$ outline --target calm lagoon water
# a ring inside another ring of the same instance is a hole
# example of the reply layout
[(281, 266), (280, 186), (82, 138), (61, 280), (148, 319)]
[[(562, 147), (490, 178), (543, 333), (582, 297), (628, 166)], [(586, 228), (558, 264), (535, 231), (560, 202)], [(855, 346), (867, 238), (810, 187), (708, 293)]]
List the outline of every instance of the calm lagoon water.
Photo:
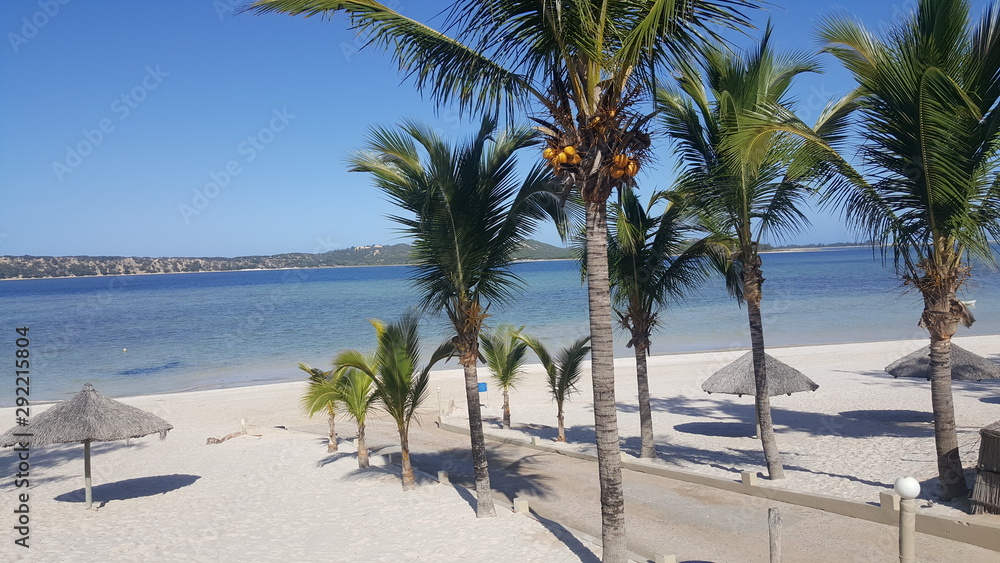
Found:
[[(390, 320), (419, 301), (406, 279), (406, 266), (370, 267), (0, 281), (0, 357), (15, 358), (16, 327), (29, 326), (32, 401), (55, 400), (71, 396), (88, 381), (109, 397), (300, 379), (299, 360), (325, 369), (336, 352), (345, 348), (371, 349), (375, 337), (368, 318)], [(903, 292), (897, 279), (868, 249), (836, 249), (811, 252), (768, 253), (764, 257), (765, 294), (763, 308), (767, 345), (815, 344), (926, 337), (916, 325), (922, 308), (918, 293)], [(514, 305), (491, 307), (489, 325), (510, 321), (554, 346), (565, 345), (588, 331), (586, 296), (575, 261), (525, 262), (514, 266), (526, 289)], [(726, 294), (721, 279), (713, 279), (665, 312), (653, 341), (653, 354), (749, 347), (746, 311)], [(962, 299), (975, 299), (976, 324), (958, 334), (1000, 334), (1000, 275), (981, 267)], [(422, 335), (428, 351), (447, 336), (446, 318), (427, 315)], [(7, 384), (0, 383), (0, 407), (13, 405), (13, 371)], [(616, 355), (631, 355), (624, 336), (618, 334)]]

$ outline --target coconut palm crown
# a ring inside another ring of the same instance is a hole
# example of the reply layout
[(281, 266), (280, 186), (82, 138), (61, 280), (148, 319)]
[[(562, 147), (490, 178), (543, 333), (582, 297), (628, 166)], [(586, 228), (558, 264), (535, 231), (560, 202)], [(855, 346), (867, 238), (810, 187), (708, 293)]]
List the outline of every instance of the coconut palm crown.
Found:
[(821, 25), (820, 38), (858, 82), (862, 166), (867, 180), (829, 191), (830, 201), (842, 207), (849, 223), (867, 236), (887, 257), (890, 253), (903, 282), (919, 290), (925, 302), (919, 325), (927, 329), (931, 340), (932, 402), (941, 496), (948, 499), (968, 494), (958, 449), (951, 389), (951, 339), (960, 323), (970, 326), (974, 319), (955, 294), (970, 275), (970, 257), (995, 264), (989, 241), (1000, 239), (1000, 182), (998, 176), (1000, 141), (1000, 7), (991, 3), (977, 20), (970, 19), (970, 2), (963, 0), (920, 0), (912, 12), (892, 23), (882, 38), (859, 22), (843, 17), (827, 18)]

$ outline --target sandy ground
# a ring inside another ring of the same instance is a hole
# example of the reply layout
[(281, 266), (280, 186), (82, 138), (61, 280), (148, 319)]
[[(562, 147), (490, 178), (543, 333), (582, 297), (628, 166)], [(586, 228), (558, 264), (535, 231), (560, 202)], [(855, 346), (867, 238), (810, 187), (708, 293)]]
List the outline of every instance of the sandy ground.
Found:
[[(154, 413), (175, 425), (164, 442), (155, 437), (93, 446), (94, 511), (82, 509), (82, 446), (72, 445), (31, 449), (29, 489), (15, 489), (16, 460), (8, 448), (0, 455), (0, 560), (51, 561), (303, 561), (321, 558), (342, 561), (592, 561), (596, 547), (586, 542), (566, 540), (557, 530), (503, 509), (497, 519), (477, 520), (468, 500), (451, 487), (424, 480), (416, 491), (404, 492), (392, 469), (358, 470), (347, 443), (340, 454), (327, 454), (322, 437), (299, 430), (318, 426), (298, 411), (299, 383), (127, 398), (122, 401)], [(936, 474), (928, 381), (892, 379), (881, 368), (924, 344), (923, 340), (774, 349), (768, 351), (819, 383), (819, 391), (773, 398), (772, 407), (787, 478), (775, 486), (875, 502), (900, 474), (915, 475), (923, 486), (921, 511), (959, 516), (966, 507), (932, 502)], [(663, 464), (736, 479), (742, 470), (765, 471), (759, 441), (753, 438), (753, 398), (704, 394), (700, 383), (742, 351), (650, 357), (651, 390), (657, 446)], [(483, 367), (481, 377), (491, 390), (482, 396), (489, 434), (555, 437), (555, 409), (546, 392), (540, 368), (534, 365), (511, 396), (514, 430), (499, 429), (501, 398)], [(978, 458), (979, 428), (1000, 419), (1000, 382), (955, 382), (955, 400), (963, 460), (970, 469)], [(439, 402), (449, 422), (460, 424), (466, 410), (460, 369), (436, 370), (425, 405), (424, 425), (431, 424)], [(637, 455), (639, 448), (634, 366), (630, 357), (617, 360), (619, 421), (624, 451)], [(568, 448), (592, 450), (593, 422), (589, 376), (567, 407)], [(30, 549), (14, 546), (18, 493), (30, 494)], [(1000, 336), (957, 339), (959, 345), (993, 359), (1000, 359)], [(212, 446), (204, 442), (240, 429), (244, 420), (252, 434)], [(0, 421), (14, 421), (14, 409), (0, 409)], [(345, 423), (340, 438), (350, 437)]]
[[(865, 502), (878, 502), (879, 492), (891, 489), (897, 476), (911, 475), (921, 482), (922, 510), (941, 515), (960, 515), (967, 512), (967, 503), (946, 504), (936, 503), (937, 476), (929, 382), (923, 379), (889, 377), (883, 367), (926, 344), (926, 340), (917, 340), (767, 349), (768, 353), (797, 369), (819, 385), (818, 391), (770, 398), (778, 445), (783, 457), (786, 478), (768, 485), (849, 498)], [(655, 356), (648, 358), (654, 433), (660, 460), (674, 467), (738, 480), (741, 471), (766, 472), (761, 445), (755, 434), (753, 397), (704, 393), (699, 386), (713, 373), (746, 352), (740, 351)], [(981, 428), (1000, 419), (1000, 380), (953, 382), (959, 446), (971, 488), (978, 456)], [(504, 431), (499, 424), (503, 396), (491, 389), (483, 416), (492, 423), (489, 433), (499, 436), (555, 438), (555, 405), (544, 401), (546, 390), (540, 374), (531, 374), (511, 396), (512, 429)], [(639, 424), (634, 358), (616, 359), (616, 394), (623, 451), (637, 457), (640, 451)], [(585, 376), (578, 385), (580, 391), (566, 406), (567, 448), (595, 453), (590, 378)], [(955, 339), (957, 345), (991, 359), (1000, 361), (1000, 335)], [(459, 407), (445, 420), (467, 424), (460, 388), (442, 386), (446, 404), (453, 394)]]

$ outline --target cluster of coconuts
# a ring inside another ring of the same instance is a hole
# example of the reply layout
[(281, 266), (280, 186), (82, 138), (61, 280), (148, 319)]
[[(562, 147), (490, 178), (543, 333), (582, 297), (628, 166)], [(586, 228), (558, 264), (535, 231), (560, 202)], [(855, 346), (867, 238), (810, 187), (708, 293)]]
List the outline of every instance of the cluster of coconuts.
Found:
[(582, 158), (578, 153), (575, 147), (571, 145), (567, 145), (560, 150), (552, 146), (546, 147), (543, 151), (543, 157), (552, 165), (553, 169), (557, 174), (560, 170), (560, 164), (576, 165), (581, 163)]
[(618, 179), (625, 175), (633, 177), (638, 173), (640, 166), (640, 162), (636, 159), (623, 154), (619, 154), (614, 156), (610, 173), (613, 179)]

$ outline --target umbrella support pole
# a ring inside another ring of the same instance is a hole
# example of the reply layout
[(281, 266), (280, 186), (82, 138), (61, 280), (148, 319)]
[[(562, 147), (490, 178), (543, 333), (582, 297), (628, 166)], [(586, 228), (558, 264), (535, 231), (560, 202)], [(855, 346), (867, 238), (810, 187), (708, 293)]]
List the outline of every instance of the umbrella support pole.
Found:
[(86, 440), (84, 443), (84, 464), (85, 486), (85, 500), (86, 508), (90, 509), (92, 505), (92, 485), (91, 474), (90, 451), (90, 441)]

